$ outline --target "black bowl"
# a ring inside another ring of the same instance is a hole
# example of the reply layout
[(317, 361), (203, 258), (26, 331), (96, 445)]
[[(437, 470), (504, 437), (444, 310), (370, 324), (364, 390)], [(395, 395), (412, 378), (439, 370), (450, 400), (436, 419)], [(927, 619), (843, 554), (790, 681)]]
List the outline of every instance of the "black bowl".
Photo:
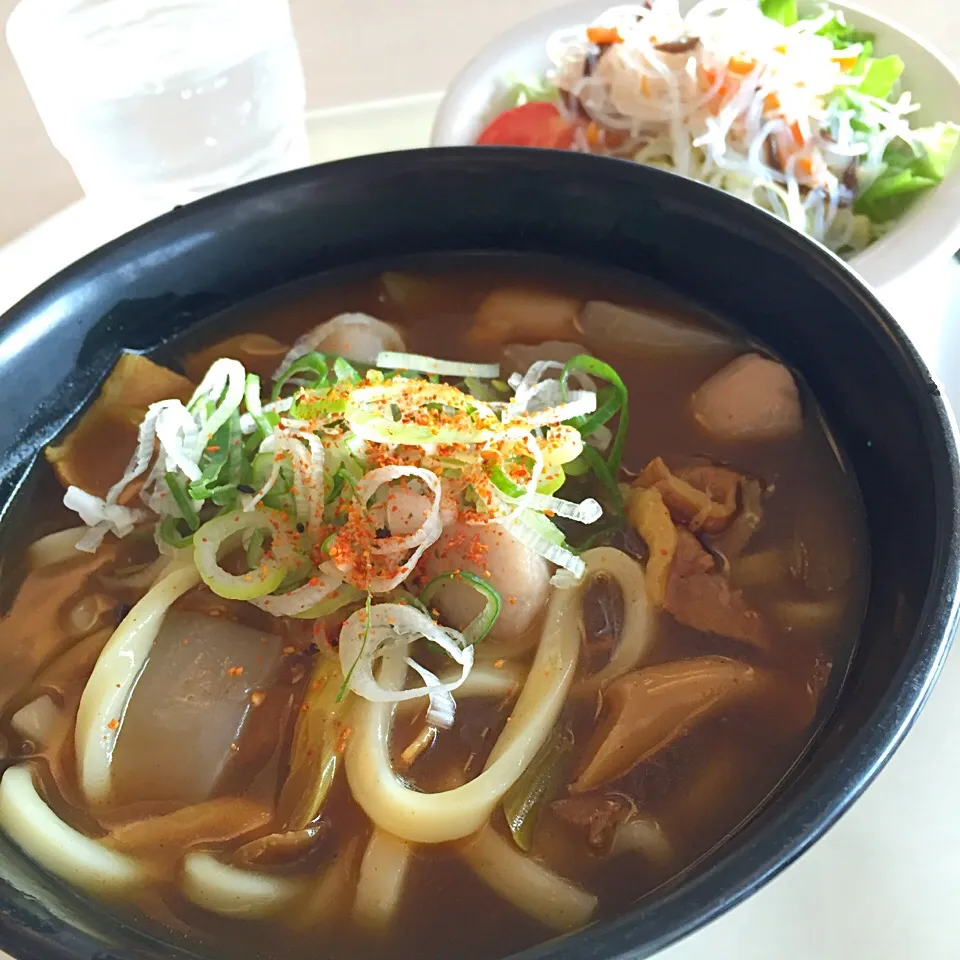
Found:
[[(388, 154), (313, 168), (249, 185), (175, 211), (96, 252), (49, 282), (3, 318), (0, 339), (0, 496), (8, 545), (37, 453), (89, 401), (121, 349), (150, 350), (227, 306), (319, 272), (418, 252), (505, 251), (556, 254), (649, 276), (741, 325), (782, 355), (806, 377), (846, 449), (864, 495), (872, 541), (872, 586), (859, 648), (834, 712), (773, 800), (708, 862), (621, 917), (525, 952), (525, 959), (608, 960), (646, 957), (739, 902), (797, 857), (849, 807), (901, 742), (932, 687), (956, 625), (958, 573), (958, 467), (955, 425), (935, 384), (898, 326), (842, 262), (772, 217), (712, 189), (639, 165), (557, 152), (473, 148)], [(0, 839), (0, 945), (20, 960), (174, 960), (196, 956), (182, 945), (163, 944), (121, 923), (34, 868), (8, 841)]]

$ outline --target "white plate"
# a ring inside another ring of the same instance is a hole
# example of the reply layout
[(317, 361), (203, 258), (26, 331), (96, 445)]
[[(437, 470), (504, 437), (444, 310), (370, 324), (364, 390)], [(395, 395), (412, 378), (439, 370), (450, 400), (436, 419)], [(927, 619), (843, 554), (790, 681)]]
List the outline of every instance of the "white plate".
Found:
[[(504, 78), (510, 75), (526, 78), (543, 76), (550, 66), (544, 42), (552, 32), (591, 22), (613, 4), (604, 0), (577, 0), (517, 25), (484, 48), (453, 81), (438, 111), (431, 138), (433, 145), (461, 145), (473, 143), (483, 128), (491, 106), (504, 91)], [(930, 258), (950, 253), (960, 247), (960, 157), (945, 181), (914, 205), (889, 234), (852, 259), (851, 263), (869, 283), (879, 286), (893, 280)], [(906, 29), (851, 3), (836, 2), (830, 5), (848, 12), (848, 22), (877, 35), (877, 52), (900, 54), (906, 65), (904, 83), (922, 107), (914, 116), (914, 123), (921, 126), (940, 121), (960, 122), (960, 78), (955, 67), (938, 51)], [(815, 0), (799, 0), (801, 12), (813, 16), (821, 7)], [(695, 0), (680, 0), (681, 11), (691, 8)]]

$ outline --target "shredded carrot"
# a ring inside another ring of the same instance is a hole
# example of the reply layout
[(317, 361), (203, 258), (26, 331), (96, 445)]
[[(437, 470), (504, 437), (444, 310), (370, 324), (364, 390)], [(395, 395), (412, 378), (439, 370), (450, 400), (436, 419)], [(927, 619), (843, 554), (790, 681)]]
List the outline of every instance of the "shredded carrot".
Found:
[(796, 169), (800, 172), (808, 177), (812, 177), (814, 170), (814, 162), (812, 157), (808, 156), (803, 156), (798, 159), (796, 163)]
[(805, 139), (797, 121), (794, 121), (790, 126), (791, 133), (795, 142), (798, 146), (803, 146), (805, 142)]
[(650, 91), (648, 79), (645, 73), (641, 78), (641, 88), (642, 94), (646, 97), (650, 97)]
[(775, 112), (781, 109), (781, 103), (777, 93), (770, 93), (765, 96), (764, 103), (765, 110), (769, 112)]
[[(600, 132), (599, 127), (595, 121), (591, 121), (587, 126), (585, 132), (585, 136), (588, 143), (595, 146), (600, 143)], [(510, 472), (515, 474), (515, 469), (510, 467)]]
[(733, 73), (739, 75), (746, 75), (750, 73), (755, 69), (757, 62), (753, 59), (737, 55), (731, 57), (728, 63), (728, 70)]
[(617, 28), (610, 28), (599, 26), (587, 27), (587, 38), (589, 42), (599, 45), (604, 44), (614, 44), (622, 42), (622, 38), (619, 34)]
[(849, 72), (853, 70), (857, 63), (859, 58), (858, 56), (834, 56), (832, 59), (836, 62), (842, 71)]

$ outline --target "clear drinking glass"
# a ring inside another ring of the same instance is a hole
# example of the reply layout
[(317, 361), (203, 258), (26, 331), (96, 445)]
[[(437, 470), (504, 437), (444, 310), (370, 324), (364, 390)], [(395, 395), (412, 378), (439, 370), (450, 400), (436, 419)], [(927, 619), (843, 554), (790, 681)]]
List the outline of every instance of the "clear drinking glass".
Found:
[(305, 87), (287, 0), (21, 0), (7, 23), (7, 39), (51, 139), (70, 164), (87, 194), (161, 205), (183, 202), (232, 185), (308, 164), (309, 157), (305, 123)]

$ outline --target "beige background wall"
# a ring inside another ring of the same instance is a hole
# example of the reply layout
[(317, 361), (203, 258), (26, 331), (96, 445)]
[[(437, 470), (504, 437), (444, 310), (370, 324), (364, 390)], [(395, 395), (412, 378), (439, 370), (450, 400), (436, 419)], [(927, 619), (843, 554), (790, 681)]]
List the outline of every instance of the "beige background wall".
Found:
[[(316, 108), (440, 90), (475, 50), (509, 25), (554, 5), (553, 0), (290, 0), (307, 76), (309, 106)], [(67, 166), (48, 141), (4, 41), (0, 45), (0, 245), (80, 196), (80, 190)], [(960, 60), (960, 0), (859, 0), (865, 5), (913, 27), (931, 38), (956, 60)], [(17, 0), (0, 0), (0, 23), (4, 23)]]

